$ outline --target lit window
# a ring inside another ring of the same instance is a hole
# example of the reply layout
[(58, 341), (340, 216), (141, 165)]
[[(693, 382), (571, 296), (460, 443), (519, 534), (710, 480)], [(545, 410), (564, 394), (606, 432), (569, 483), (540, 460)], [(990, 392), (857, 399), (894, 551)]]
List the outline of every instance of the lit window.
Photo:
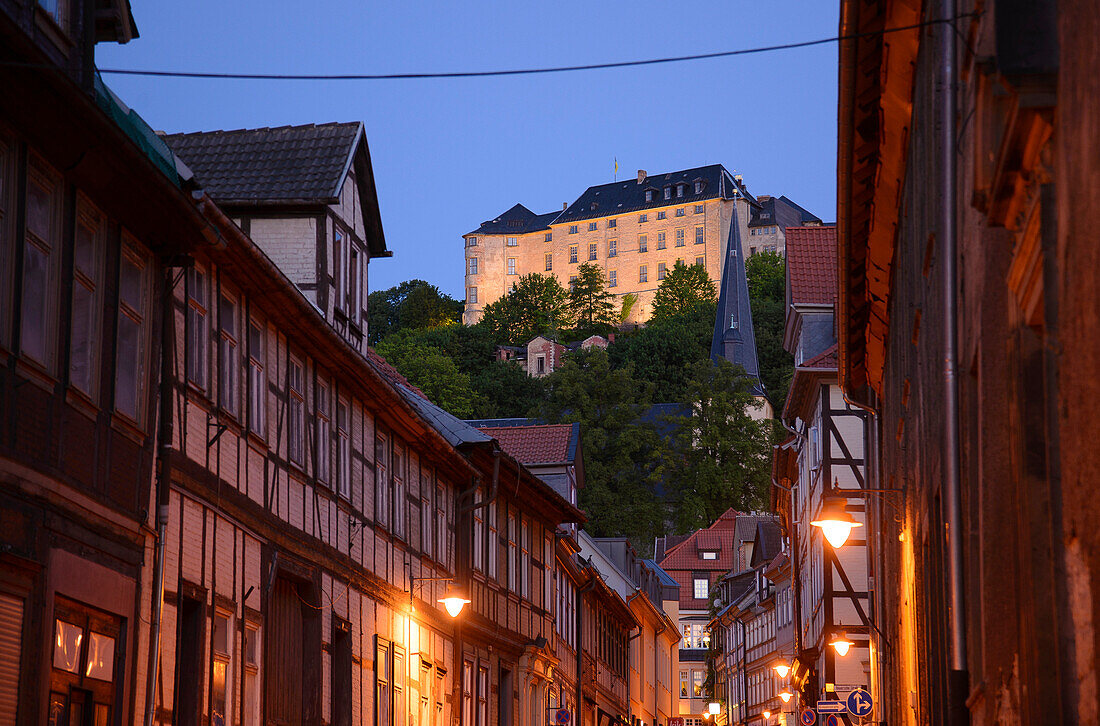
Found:
[(647, 235), (640, 235), (638, 238), (638, 252), (647, 252), (648, 246)]
[(516, 237), (506, 237), (506, 246), (513, 247), (518, 246), (518, 241)]
[(569, 249), (569, 262), (573, 264), (578, 262), (578, 245), (572, 245)]
[(713, 551), (703, 551), (702, 554), (702, 560), (716, 560), (718, 552)]
[(644, 283), (648, 281), (647, 265), (643, 265), (639, 267), (639, 282)]
[(662, 262), (658, 264), (657, 279), (661, 280), (665, 279), (666, 273), (666, 263)]
[(613, 271), (609, 271), (609, 284), (608, 282), (609, 287), (617, 287), (617, 271), (611, 270)]
[(608, 257), (613, 257), (617, 256), (617, 240), (610, 240), (608, 244)]
[(707, 599), (709, 592), (709, 579), (697, 577), (693, 579), (693, 595), (695, 599)]
[(507, 258), (507, 275), (516, 275), (516, 258)]

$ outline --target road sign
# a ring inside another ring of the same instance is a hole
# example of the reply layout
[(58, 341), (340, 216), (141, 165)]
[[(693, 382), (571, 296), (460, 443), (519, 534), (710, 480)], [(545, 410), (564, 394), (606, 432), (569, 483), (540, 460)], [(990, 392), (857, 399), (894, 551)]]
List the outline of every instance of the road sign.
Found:
[(873, 705), (873, 700), (868, 691), (862, 688), (858, 688), (850, 693), (847, 698), (846, 703), (848, 711), (854, 716), (863, 717), (871, 713)]
[(843, 726), (842, 717), (838, 715), (834, 714), (829, 714), (826, 718), (824, 722), (825, 726)]
[(569, 724), (571, 719), (571, 714), (568, 708), (558, 708), (555, 713), (555, 724)]
[(810, 708), (804, 708), (800, 713), (799, 719), (802, 726), (812, 726), (816, 721), (816, 712)]
[(819, 701), (817, 704), (817, 711), (822, 714), (844, 714), (847, 710), (846, 705), (844, 701)]

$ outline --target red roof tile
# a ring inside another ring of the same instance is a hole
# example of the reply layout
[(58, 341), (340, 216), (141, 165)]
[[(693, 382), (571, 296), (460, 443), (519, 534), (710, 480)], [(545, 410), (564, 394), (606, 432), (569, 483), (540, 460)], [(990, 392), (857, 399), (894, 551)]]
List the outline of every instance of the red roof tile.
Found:
[[(705, 609), (708, 601), (694, 599), (693, 582), (695, 573), (707, 573), (711, 587), (728, 572), (739, 572), (747, 567), (749, 563), (740, 561), (740, 545), (744, 542), (751, 542), (755, 534), (757, 520), (767, 518), (744, 514), (730, 508), (709, 527), (695, 531), (682, 542), (669, 550), (660, 563), (661, 567), (680, 584), (680, 609)], [(718, 557), (714, 560), (702, 560), (701, 551), (713, 551), (718, 549)]]
[(409, 382), (402, 374), (371, 347), (368, 347), (366, 357), (369, 362), (383, 378), (385, 378), (390, 384), (395, 386), (400, 385), (405, 387), (417, 395), (425, 400), (429, 400), (425, 393), (420, 389)]
[(479, 428), (481, 432), (496, 439), (504, 451), (525, 465), (571, 462), (570, 447), (573, 429), (571, 424), (491, 427)]
[(786, 252), (792, 304), (835, 304), (837, 292), (837, 242), (835, 225), (824, 226), (788, 227), (786, 231)]
[(811, 359), (802, 363), (798, 368), (807, 368), (836, 369), (838, 364), (838, 346), (835, 344)]

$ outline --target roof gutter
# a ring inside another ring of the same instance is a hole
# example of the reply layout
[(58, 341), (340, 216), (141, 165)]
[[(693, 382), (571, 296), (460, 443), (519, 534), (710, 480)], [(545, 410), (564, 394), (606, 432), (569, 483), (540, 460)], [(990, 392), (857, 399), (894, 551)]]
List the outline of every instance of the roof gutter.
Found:
[(852, 326), (850, 319), (851, 311), (848, 297), (850, 284), (849, 263), (851, 251), (851, 205), (855, 92), (858, 39), (851, 37), (856, 31), (858, 11), (856, 0), (842, 0), (840, 14), (839, 68), (837, 174), (837, 249), (838, 285), (836, 326), (837, 330), (839, 379), (842, 389), (854, 399), (865, 403), (865, 390), (855, 391), (852, 380), (849, 332)]

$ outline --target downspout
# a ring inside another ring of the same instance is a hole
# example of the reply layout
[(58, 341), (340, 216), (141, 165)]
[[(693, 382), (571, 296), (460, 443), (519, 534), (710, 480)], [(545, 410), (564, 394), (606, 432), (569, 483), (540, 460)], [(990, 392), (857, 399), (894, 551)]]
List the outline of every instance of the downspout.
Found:
[(941, 224), (944, 250), (943, 281), (945, 298), (944, 307), (944, 455), (947, 527), (950, 655), (948, 691), (949, 718), (950, 724), (965, 724), (969, 722), (966, 704), (968, 687), (967, 659), (965, 631), (962, 517), (959, 442), (957, 359), (957, 310), (956, 267), (957, 239), (955, 207), (956, 190), (955, 86), (956, 64), (956, 42), (954, 26), (949, 19), (954, 16), (954, 0), (941, 0), (939, 33), (942, 53), (940, 85), (940, 144), (942, 181)]
[(593, 590), (596, 585), (595, 578), (590, 576), (589, 581), (582, 587), (577, 590), (576, 597), (576, 610), (575, 614), (576, 626), (576, 709), (575, 724), (583, 724), (582, 712), (583, 706), (583, 600), (584, 594)]
[(152, 596), (152, 612), (150, 628), (150, 663), (147, 670), (145, 726), (153, 726), (154, 722), (160, 659), (161, 625), (164, 591), (164, 569), (166, 534), (169, 516), (169, 501), (170, 475), (169, 455), (173, 438), (173, 409), (172, 405), (173, 385), (171, 354), (174, 349), (173, 303), (175, 283), (170, 267), (166, 263), (162, 307), (161, 344), (159, 392), (159, 415), (157, 440), (156, 485), (156, 542)]

